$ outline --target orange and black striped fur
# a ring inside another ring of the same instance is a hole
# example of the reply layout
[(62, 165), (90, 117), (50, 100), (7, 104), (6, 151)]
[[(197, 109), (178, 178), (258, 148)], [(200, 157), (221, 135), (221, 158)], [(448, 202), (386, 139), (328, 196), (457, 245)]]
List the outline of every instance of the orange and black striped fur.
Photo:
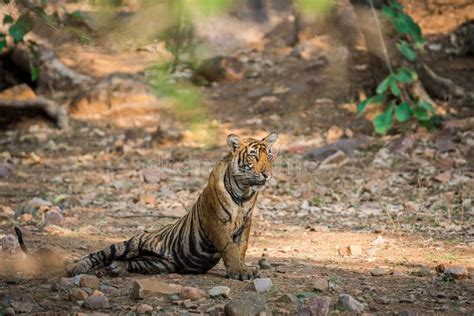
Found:
[(69, 275), (85, 273), (98, 266), (108, 266), (112, 274), (122, 274), (126, 272), (149, 273), (175, 272), (180, 273), (205, 273), (223, 259), (229, 278), (243, 280), (252, 279), (257, 275), (256, 270), (245, 267), (245, 258), (250, 230), (253, 210), (259, 193), (271, 176), (273, 156), (271, 147), (276, 142), (278, 134), (272, 133), (261, 140), (253, 139), (241, 139), (234, 134), (227, 136), (227, 142), (231, 149), (229, 153), (215, 166), (210, 175), (208, 184), (191, 210), (182, 218), (175, 223), (165, 226), (158, 230), (139, 234), (126, 241), (112, 245), (103, 250), (90, 254), (69, 266), (67, 270)]

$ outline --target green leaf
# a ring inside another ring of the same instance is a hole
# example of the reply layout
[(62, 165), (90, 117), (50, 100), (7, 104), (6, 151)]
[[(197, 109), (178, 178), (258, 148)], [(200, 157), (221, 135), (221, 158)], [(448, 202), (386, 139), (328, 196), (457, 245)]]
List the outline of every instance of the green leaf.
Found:
[(414, 107), (413, 112), (414, 116), (418, 119), (416, 120), (422, 121), (429, 120), (430, 116), (428, 111), (424, 108), (418, 105)]
[(411, 108), (407, 102), (404, 102), (402, 103), (396, 107), (395, 111), (395, 115), (398, 121), (401, 122), (405, 122), (409, 120), (411, 118), (412, 114)]
[(410, 83), (417, 79), (417, 74), (414, 70), (406, 68), (400, 68), (396, 75), (395, 74), (395, 78), (398, 82), (405, 83)]
[(9, 4), (10, 2), (10, 0), (3, 0), (4, 5), (5, 4)]
[(387, 90), (394, 78), (393, 79), (392, 75), (390, 75), (384, 79), (379, 85), (376, 90), (376, 93), (380, 95), (384, 93)]
[(391, 7), (397, 10), (402, 11), (403, 11), (404, 8), (403, 5), (395, 1), (394, 1), (390, 4), (390, 8)]
[(373, 98), (366, 98), (366, 99), (359, 103), (357, 106), (356, 114), (359, 115), (365, 110), (367, 106), (371, 103), (372, 99)]
[(373, 124), (376, 132), (380, 134), (384, 134), (389, 131), (393, 124), (393, 122), (392, 111), (390, 107), (387, 111), (379, 115), (373, 120)]
[(382, 6), (382, 10), (388, 17), (393, 18), (397, 15), (395, 11), (392, 9), (394, 8), (384, 5)]
[(431, 103), (430, 103), (426, 101), (420, 101), (418, 102), (418, 106), (419, 106), (429, 112), (430, 112), (434, 113), (435, 111)]
[(385, 97), (384, 95), (376, 95), (376, 96), (369, 98), (367, 98), (358, 104), (357, 107), (356, 114), (359, 115), (364, 111), (369, 104), (376, 103), (380, 103), (384, 101)]
[(10, 24), (14, 22), (14, 20), (10, 15), (6, 14), (5, 15), (2, 23), (4, 24), (2, 25), (9, 24)]
[(401, 92), (395, 80), (392, 80), (390, 84), (390, 88), (393, 95), (395, 96), (399, 96)]
[(400, 41), (400, 42), (396, 44), (398, 49), (399, 49), (403, 56), (407, 58), (408, 60), (413, 61), (415, 60), (417, 56), (414, 50), (411, 48), (409, 43), (403, 40)]
[(4, 33), (0, 32), (0, 54), (7, 45), (6, 39), (6, 35)]
[(39, 69), (34, 63), (30, 63), (29, 67), (30, 69), (31, 79), (32, 81), (36, 81), (38, 77), (39, 73)]
[(22, 14), (12, 26), (10, 26), (9, 31), (10, 34), (13, 38), (16, 44), (17, 43), (23, 41), (24, 36), (30, 31), (32, 30), (33, 26), (33, 22), (30, 17), (26, 14)]

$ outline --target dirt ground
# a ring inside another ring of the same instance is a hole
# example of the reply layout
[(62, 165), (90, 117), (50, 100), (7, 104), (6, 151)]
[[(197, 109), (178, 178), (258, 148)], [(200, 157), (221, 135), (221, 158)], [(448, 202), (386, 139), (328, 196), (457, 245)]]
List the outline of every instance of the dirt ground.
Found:
[[(296, 315), (311, 297), (323, 295), (331, 299), (331, 315), (352, 313), (338, 305), (338, 294), (349, 294), (365, 305), (364, 313), (378, 315), (473, 315), (474, 307), (474, 115), (471, 101), (439, 100), (451, 127), (431, 132), (411, 126), (396, 126), (394, 132), (384, 137), (375, 137), (368, 119), (354, 117), (355, 100), (371, 78), (363, 49), (349, 52), (322, 34), (314, 44), (321, 51), (307, 59), (295, 58), (285, 49), (253, 50), (249, 48), (237, 51), (252, 75), (237, 83), (224, 83), (201, 89), (208, 98), (209, 119), (217, 131), (217, 144), (202, 146), (189, 132), (181, 142), (154, 143), (152, 135), (163, 114), (158, 111), (151, 120), (136, 119), (135, 127), (122, 128), (105, 119), (92, 121), (72, 120), (72, 129), (61, 131), (40, 120), (24, 120), (14, 127), (0, 131), (0, 162), (8, 163), (10, 171), (0, 171), (0, 205), (18, 211), (32, 198), (41, 198), (59, 207), (65, 221), (46, 225), (44, 213), (20, 217), (0, 213), (0, 234), (13, 234), (14, 224), (22, 227), (26, 244), (32, 250), (47, 246), (68, 259), (74, 259), (145, 230), (151, 230), (174, 221), (190, 208), (205, 185), (211, 168), (226, 152), (225, 135), (232, 132), (248, 136), (263, 136), (271, 130), (280, 132), (274, 178), (259, 198), (247, 254), (247, 263), (256, 266), (263, 255), (272, 267), (261, 271), (261, 276), (271, 278), (274, 286), (267, 292), (257, 295), (252, 283), (226, 279), (222, 263), (204, 275), (172, 275), (111, 277), (99, 269), (100, 289), (110, 301), (110, 308), (93, 311), (111, 314), (129, 314), (143, 304), (150, 304), (156, 312), (182, 315), (205, 313), (209, 308), (251, 295), (263, 300), (272, 314)], [(74, 285), (57, 286), (66, 280), (61, 273), (46, 272), (38, 274), (12, 273), (15, 269), (5, 255), (1, 263), (0, 295), (4, 308), (14, 302), (33, 303), (32, 313), (92, 313), (68, 299)], [(130, 295), (133, 280), (147, 278), (208, 290), (218, 284), (231, 288), (230, 298), (205, 299), (188, 308), (167, 295), (135, 300)], [(467, 18), (473, 18), (466, 7), (448, 6), (437, 12), (416, 2), (408, 7), (427, 35), (430, 42), (449, 46), (448, 33)], [(471, 57), (453, 56), (441, 51), (428, 51), (426, 58), (436, 71), (450, 78), (469, 91), (474, 91), (474, 61)], [(353, 139), (370, 135), (356, 150), (343, 149), (346, 160), (336, 167), (320, 166), (306, 156), (310, 151), (342, 138)], [(60, 57), (83, 71), (94, 66), (83, 60), (95, 58), (93, 51), (87, 50), (81, 60), (78, 50)], [(468, 272), (454, 280), (439, 271), (440, 266), (463, 266)], [(142, 52), (136, 56), (128, 52), (113, 61), (127, 60), (124, 71), (134, 72), (133, 59), (146, 60)], [(284, 294), (296, 295), (300, 303), (281, 301)], [(89, 70), (91, 74), (104, 74), (108, 67), (98, 62), (96, 72)], [(350, 254), (349, 245), (360, 250)]]

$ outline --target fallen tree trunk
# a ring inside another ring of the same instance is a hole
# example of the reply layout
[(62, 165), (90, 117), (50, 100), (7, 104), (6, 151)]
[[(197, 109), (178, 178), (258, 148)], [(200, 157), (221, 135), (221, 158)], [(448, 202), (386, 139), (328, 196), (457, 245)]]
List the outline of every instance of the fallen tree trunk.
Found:
[(37, 109), (44, 113), (50, 118), (55, 121), (59, 128), (66, 128), (69, 126), (69, 122), (68, 113), (65, 107), (62, 106), (51, 100), (47, 99), (43, 97), (38, 97), (33, 99), (20, 100), (12, 99), (6, 99), (0, 98), (0, 109), (13, 110), (30, 110)]
[(82, 89), (94, 82), (93, 78), (75, 71), (62, 63), (57, 57), (54, 51), (42, 45), (38, 45), (34, 47), (34, 53), (25, 45), (16, 45), (12, 49), (9, 57), (12, 63), (25, 73), (30, 73), (32, 64), (38, 69), (37, 88), (39, 93), (51, 93), (55, 91), (61, 90)]

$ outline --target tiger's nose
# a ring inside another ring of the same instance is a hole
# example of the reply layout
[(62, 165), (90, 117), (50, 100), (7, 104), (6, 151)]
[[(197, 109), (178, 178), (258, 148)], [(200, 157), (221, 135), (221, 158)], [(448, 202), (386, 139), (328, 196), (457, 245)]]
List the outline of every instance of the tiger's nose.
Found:
[(272, 176), (270, 172), (262, 172), (262, 176), (263, 176), (265, 180), (269, 180), (271, 177)]

